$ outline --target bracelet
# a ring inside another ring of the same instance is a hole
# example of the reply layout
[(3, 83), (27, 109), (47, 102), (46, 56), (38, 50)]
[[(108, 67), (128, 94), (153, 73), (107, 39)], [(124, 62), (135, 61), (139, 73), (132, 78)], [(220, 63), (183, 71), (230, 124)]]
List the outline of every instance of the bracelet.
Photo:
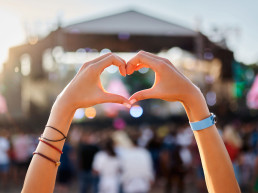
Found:
[(46, 156), (45, 155), (35, 151), (34, 153), (33, 151), (33, 155), (37, 154), (38, 155), (54, 163), (56, 165), (54, 166), (58, 166), (62, 163), (59, 161), (55, 161), (52, 159)]
[(39, 140), (40, 141), (47, 145), (51, 147), (60, 153), (63, 154), (63, 152), (59, 149), (51, 144), (43, 140), (44, 139), (40, 137), (38, 138)]
[(42, 134), (41, 137), (41, 138), (47, 141), (56, 142), (58, 142), (66, 139), (67, 137), (59, 130), (54, 127), (46, 125), (47, 126), (44, 126), (52, 129), (60, 133), (63, 137), (63, 138), (56, 140), (49, 139), (45, 137), (44, 138)]
[(209, 127), (215, 124), (216, 122), (216, 117), (212, 112), (211, 115), (207, 118), (200, 121), (194, 122), (189, 122), (192, 129), (192, 130), (197, 131), (208, 128)]

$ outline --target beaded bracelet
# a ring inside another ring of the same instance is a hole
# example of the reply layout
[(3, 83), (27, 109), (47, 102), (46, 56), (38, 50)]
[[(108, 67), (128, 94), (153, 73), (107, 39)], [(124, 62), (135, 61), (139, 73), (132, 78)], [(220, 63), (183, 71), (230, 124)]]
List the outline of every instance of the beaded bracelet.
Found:
[(57, 166), (58, 166), (62, 163), (59, 161), (55, 161), (52, 159), (41, 153), (35, 151), (34, 153), (33, 151), (33, 155), (37, 154), (38, 155), (54, 163), (56, 167)]
[(51, 144), (43, 140), (44, 139), (40, 137), (38, 138), (39, 140), (40, 141), (54, 149), (60, 153), (63, 154), (63, 152), (59, 149)]

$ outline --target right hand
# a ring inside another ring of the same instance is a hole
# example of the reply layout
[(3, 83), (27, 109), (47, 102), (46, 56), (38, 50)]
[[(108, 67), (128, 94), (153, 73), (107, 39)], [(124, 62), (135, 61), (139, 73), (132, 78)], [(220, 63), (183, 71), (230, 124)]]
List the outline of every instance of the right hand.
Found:
[(113, 64), (114, 65), (118, 66), (120, 71), (121, 75), (126, 76), (126, 65), (125, 61), (116, 55), (111, 53), (108, 53), (84, 64), (82, 66), (76, 75), (72, 80), (59, 95), (57, 100), (60, 105), (64, 107), (67, 110), (75, 111), (78, 108), (86, 108), (97, 104), (104, 103), (118, 103), (123, 104), (128, 107), (130, 107), (129, 101), (125, 97), (105, 91), (102, 85), (100, 80), (100, 76), (104, 69)]
[(195, 98), (199, 98), (201, 93), (199, 88), (194, 85), (190, 80), (177, 70), (173, 64), (169, 60), (155, 55), (144, 51), (140, 51), (137, 55), (127, 62), (127, 74), (132, 74), (133, 72), (145, 67), (151, 68), (155, 73), (155, 81), (152, 87), (149, 89), (142, 90), (133, 94), (129, 99), (132, 104), (136, 102), (141, 100), (153, 98), (157, 98), (162, 99), (168, 101), (179, 101), (185, 103), (189, 103)]

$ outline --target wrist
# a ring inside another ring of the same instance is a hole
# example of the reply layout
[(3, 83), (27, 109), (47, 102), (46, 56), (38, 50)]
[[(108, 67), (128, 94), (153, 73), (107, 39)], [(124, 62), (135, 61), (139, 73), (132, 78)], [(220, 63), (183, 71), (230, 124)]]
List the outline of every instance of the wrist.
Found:
[(54, 109), (59, 109), (63, 111), (65, 112), (63, 113), (69, 113), (74, 112), (79, 108), (75, 106), (77, 105), (73, 105), (69, 99), (66, 99), (66, 97), (62, 95), (63, 96), (58, 95), (60, 96), (57, 96), (56, 101), (54, 103), (52, 107), (52, 108), (51, 112)]
[(188, 97), (188, 100), (182, 102), (190, 122), (194, 122), (202, 120), (210, 116), (210, 113), (206, 103), (205, 99), (203, 95), (199, 89), (195, 89), (197, 90), (191, 94), (191, 97)]
[(64, 103), (58, 98), (57, 99), (53, 105), (51, 111), (47, 124), (60, 130), (66, 135), (67, 135), (71, 123), (76, 109), (70, 107)]

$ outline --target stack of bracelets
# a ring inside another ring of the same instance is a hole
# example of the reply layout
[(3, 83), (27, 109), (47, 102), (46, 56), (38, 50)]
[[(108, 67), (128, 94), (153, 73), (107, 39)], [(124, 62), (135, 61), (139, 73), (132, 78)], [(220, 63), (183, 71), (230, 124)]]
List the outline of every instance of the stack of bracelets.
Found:
[[(42, 134), (40, 138), (39, 136), (39, 141), (42, 142), (50, 147), (54, 149), (61, 154), (63, 153), (62, 151), (53, 145), (48, 142), (58, 142), (66, 139), (66, 137), (62, 132), (55, 128), (51, 126), (45, 126), (52, 129), (60, 133), (63, 137), (63, 138), (56, 140), (49, 139), (45, 137), (44, 138)], [(35, 152), (37, 151), (33, 152), (33, 155), (37, 154), (38, 155), (52, 162), (57, 166), (58, 166), (62, 163), (60, 161), (56, 161), (43, 154), (39, 152)]]

